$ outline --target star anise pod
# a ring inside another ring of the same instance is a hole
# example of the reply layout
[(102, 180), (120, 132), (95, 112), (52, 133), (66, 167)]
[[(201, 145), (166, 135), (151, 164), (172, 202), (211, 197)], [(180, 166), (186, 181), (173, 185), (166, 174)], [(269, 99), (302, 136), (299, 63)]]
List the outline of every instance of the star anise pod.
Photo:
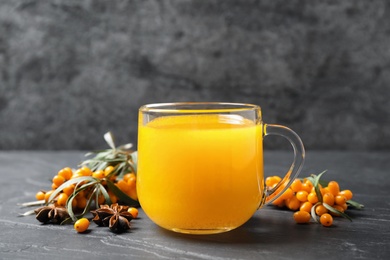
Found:
[(134, 217), (127, 211), (129, 207), (115, 203), (110, 206), (106, 205), (101, 205), (100, 208), (94, 211), (91, 211), (94, 217), (92, 220), (99, 226), (108, 226), (110, 230), (116, 233), (120, 233), (130, 229), (130, 222)]
[(34, 210), (36, 217), (37, 220), (43, 223), (60, 224), (66, 219), (70, 217), (65, 207), (56, 207), (55, 205), (51, 204), (52, 205), (44, 206)]

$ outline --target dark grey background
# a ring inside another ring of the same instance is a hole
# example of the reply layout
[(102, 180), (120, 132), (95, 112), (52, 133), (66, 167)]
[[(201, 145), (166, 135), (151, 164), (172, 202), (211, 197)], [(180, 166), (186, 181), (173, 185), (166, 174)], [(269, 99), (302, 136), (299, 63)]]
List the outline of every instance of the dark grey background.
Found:
[[(149, 0), (120, 1), (66, 0), (41, 1), (35, 0), (1, 0), (0, 5), (0, 149), (93, 149), (106, 147), (102, 135), (110, 129), (116, 136), (118, 143), (131, 142), (136, 143), (138, 108), (144, 103), (182, 101), (220, 101), (254, 103), (262, 106), (265, 122), (283, 124), (294, 129), (302, 138), (308, 149), (390, 149), (390, 70), (390, 2), (385, 0), (371, 1), (356, 0), (330, 1), (173, 0), (169, 1)], [(270, 148), (282, 148), (286, 143), (271, 137), (266, 145)]]

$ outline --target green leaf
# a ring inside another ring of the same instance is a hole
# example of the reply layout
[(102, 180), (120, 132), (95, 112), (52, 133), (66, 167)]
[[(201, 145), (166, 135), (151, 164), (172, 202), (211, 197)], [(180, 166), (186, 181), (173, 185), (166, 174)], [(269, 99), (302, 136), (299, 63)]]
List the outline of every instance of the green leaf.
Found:
[(104, 134), (104, 138), (108, 145), (114, 150), (116, 149), (113, 134), (112, 136), (111, 132), (106, 132), (108, 133)]
[(328, 204), (327, 203), (323, 203), (324, 207), (330, 211), (336, 214), (338, 214), (343, 217), (351, 221), (352, 221), (351, 217), (350, 217), (346, 214), (334, 208)]
[(312, 205), (311, 212), (311, 216), (314, 220), (316, 223), (320, 223), (319, 218), (316, 214), (315, 212), (315, 208), (322, 203), (318, 202), (313, 206)]
[(364, 205), (352, 200), (348, 200), (346, 203), (350, 206), (356, 209), (360, 209), (359, 210), (364, 208)]
[(139, 202), (131, 198), (126, 194), (119, 189), (114, 183), (108, 180), (107, 181), (107, 185), (109, 189), (110, 190), (117, 196), (119, 200), (125, 203), (129, 206), (139, 207)]

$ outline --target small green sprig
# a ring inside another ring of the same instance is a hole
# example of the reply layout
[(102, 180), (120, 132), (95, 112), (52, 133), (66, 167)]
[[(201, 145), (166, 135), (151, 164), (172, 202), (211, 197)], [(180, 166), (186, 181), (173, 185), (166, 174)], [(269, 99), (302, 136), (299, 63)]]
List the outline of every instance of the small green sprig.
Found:
[[(316, 196), (317, 194), (318, 201), (311, 209), (311, 215), (314, 220), (318, 223), (320, 223), (319, 218), (315, 212), (315, 209), (317, 206), (322, 204), (326, 209), (335, 214), (345, 218), (351, 221), (352, 221), (352, 218), (345, 213), (335, 208), (328, 204), (323, 201), (323, 197), (321, 191), (321, 185), (322, 187), (326, 187), (328, 186), (328, 182), (323, 182), (325, 181), (321, 180), (322, 175), (326, 173), (327, 172), (326, 170), (317, 175), (313, 174), (310, 176), (305, 178), (308, 180), (312, 183), (315, 190)], [(348, 200), (347, 203), (350, 206), (357, 209), (361, 209), (365, 206), (353, 200)]]

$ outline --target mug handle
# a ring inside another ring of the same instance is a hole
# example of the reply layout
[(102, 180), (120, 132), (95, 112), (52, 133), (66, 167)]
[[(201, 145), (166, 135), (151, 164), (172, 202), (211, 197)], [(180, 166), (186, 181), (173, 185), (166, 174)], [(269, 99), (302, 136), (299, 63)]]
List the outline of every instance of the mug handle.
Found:
[(301, 139), (294, 131), (287, 127), (281, 125), (271, 124), (264, 124), (264, 137), (270, 135), (276, 135), (281, 136), (285, 138), (289, 141), (293, 148), (294, 154), (294, 159), (287, 173), (278, 184), (274, 187), (270, 189), (266, 189), (265, 196), (265, 204), (268, 204), (272, 202), (281, 195), (289, 187), (299, 174), (303, 166), (305, 159), (305, 149), (303, 143)]

